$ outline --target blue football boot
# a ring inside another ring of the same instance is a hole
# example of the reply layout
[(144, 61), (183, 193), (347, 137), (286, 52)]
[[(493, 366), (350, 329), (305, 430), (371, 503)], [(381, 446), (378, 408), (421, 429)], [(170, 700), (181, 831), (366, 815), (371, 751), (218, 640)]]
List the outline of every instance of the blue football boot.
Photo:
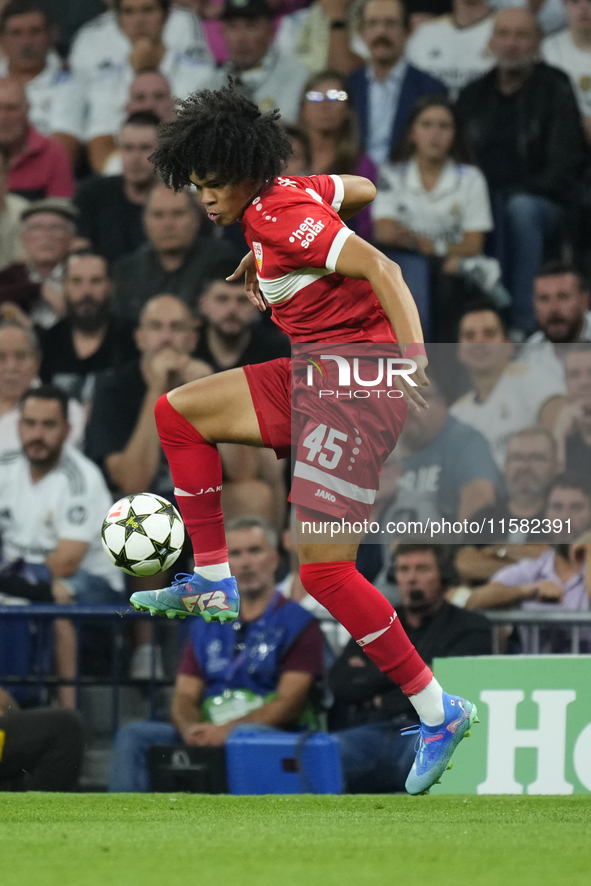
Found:
[(239, 616), (239, 595), (234, 577), (211, 581), (195, 573), (189, 574), (176, 574), (175, 579), (170, 587), (158, 590), (136, 592), (131, 595), (130, 603), (137, 610), (149, 611), (151, 615), (161, 614), (171, 618), (178, 617), (184, 619), (187, 615), (200, 616), (207, 621), (232, 621)]
[(415, 760), (406, 781), (405, 787), (408, 793), (414, 795), (425, 793), (435, 784), (439, 782), (443, 773), (452, 767), (450, 760), (456, 748), (462, 739), (470, 736), (470, 727), (478, 721), (476, 705), (460, 697), (450, 695), (444, 692), (443, 698), (445, 717), (442, 723), (434, 727), (427, 726), (421, 721), (417, 743)]

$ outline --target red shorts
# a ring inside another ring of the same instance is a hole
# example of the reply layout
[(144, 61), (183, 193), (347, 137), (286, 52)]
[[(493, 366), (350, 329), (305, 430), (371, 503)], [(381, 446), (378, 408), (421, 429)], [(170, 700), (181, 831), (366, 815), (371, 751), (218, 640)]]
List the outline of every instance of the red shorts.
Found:
[(369, 518), (378, 487), (383, 464), (395, 446), (403, 427), (407, 409), (405, 401), (400, 398), (392, 399), (370, 388), (357, 398), (362, 388), (341, 389), (337, 398), (336, 367), (328, 367), (328, 372), (312, 383), (305, 364), (284, 357), (270, 362), (244, 366), (265, 447), (273, 449), (279, 459), (293, 455), (293, 478), (290, 499), (295, 504), (298, 519), (362, 521)]

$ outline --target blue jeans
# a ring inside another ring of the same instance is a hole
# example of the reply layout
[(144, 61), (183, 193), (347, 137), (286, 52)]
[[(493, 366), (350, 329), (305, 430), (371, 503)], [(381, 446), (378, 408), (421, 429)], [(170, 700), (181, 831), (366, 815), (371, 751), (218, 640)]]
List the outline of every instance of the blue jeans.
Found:
[(418, 734), (404, 734), (396, 721), (390, 722), (386, 721), (354, 727), (333, 733), (339, 741), (346, 789), (352, 793), (387, 793), (404, 792), (405, 782), (415, 757), (415, 745)]
[(174, 726), (168, 723), (148, 721), (139, 721), (122, 726), (115, 736), (108, 788), (109, 792), (146, 792), (150, 790), (150, 779), (147, 764), (147, 754), (150, 747), (156, 744), (173, 744), (183, 740)]
[(85, 605), (99, 605), (123, 602), (124, 595), (113, 590), (113, 589), (105, 578), (90, 573), (82, 569), (78, 569), (75, 573), (60, 580), (71, 589), (74, 596), (73, 602)]
[(533, 307), (533, 285), (534, 277), (544, 260), (545, 249), (550, 241), (558, 237), (563, 216), (561, 207), (544, 197), (523, 193), (503, 195), (497, 193), (492, 195), (496, 228), (495, 252), (503, 268), (503, 276), (512, 298), (511, 316), (513, 324), (526, 333), (531, 333), (536, 325)]
[(429, 262), (424, 256), (411, 252), (391, 250), (386, 252), (387, 256), (400, 266), (404, 279), (412, 294), (418, 309), (425, 341), (432, 342), (431, 317), (431, 274)]

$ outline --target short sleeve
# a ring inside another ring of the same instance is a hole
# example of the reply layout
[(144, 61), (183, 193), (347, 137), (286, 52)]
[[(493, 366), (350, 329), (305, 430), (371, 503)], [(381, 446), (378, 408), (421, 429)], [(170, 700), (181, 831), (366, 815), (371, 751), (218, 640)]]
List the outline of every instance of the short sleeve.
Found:
[(191, 642), (189, 639), (185, 645), (180, 663), (177, 671), (177, 675), (184, 675), (191, 676), (202, 679), (202, 672)]
[(249, 226), (249, 233), (254, 241), (261, 241), (264, 250), (267, 246), (272, 250), (274, 261), (278, 271), (286, 273), (302, 269), (326, 269), (333, 272), (344, 244), (352, 232), (331, 209), (317, 196), (313, 199), (275, 207), (267, 206), (264, 196), (260, 203), (254, 205), (254, 210), (257, 214)]
[(56, 530), (58, 538), (91, 543), (99, 537), (104, 516), (112, 503), (112, 498), (102, 477), (94, 465), (88, 464), (88, 470), (82, 470), (79, 464), (74, 461), (66, 460), (63, 468), (69, 479), (69, 483), (74, 491), (69, 495), (64, 495), (60, 503), (59, 512), (56, 516)]
[(316, 677), (322, 677), (324, 669), (324, 636), (318, 622), (315, 619), (308, 623), (291, 645), (281, 662), (281, 672), (299, 672), (308, 673)]
[(476, 167), (464, 167), (467, 177), (463, 224), (464, 231), (470, 231), (487, 232), (493, 229), (493, 225), (488, 188), (484, 176)]
[(344, 185), (341, 177), (337, 175), (316, 175), (318, 176), (298, 177), (298, 181), (304, 188), (307, 193), (314, 192), (320, 196), (322, 200), (337, 212), (340, 210), (344, 196)]

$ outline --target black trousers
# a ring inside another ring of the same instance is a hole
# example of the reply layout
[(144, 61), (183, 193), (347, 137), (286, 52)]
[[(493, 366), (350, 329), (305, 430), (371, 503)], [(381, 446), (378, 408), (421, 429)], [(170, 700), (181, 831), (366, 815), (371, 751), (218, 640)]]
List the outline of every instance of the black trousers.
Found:
[(76, 711), (44, 708), (10, 712), (0, 717), (0, 790), (49, 791), (69, 791), (75, 789), (81, 768), (84, 745), (84, 732), (81, 718)]

